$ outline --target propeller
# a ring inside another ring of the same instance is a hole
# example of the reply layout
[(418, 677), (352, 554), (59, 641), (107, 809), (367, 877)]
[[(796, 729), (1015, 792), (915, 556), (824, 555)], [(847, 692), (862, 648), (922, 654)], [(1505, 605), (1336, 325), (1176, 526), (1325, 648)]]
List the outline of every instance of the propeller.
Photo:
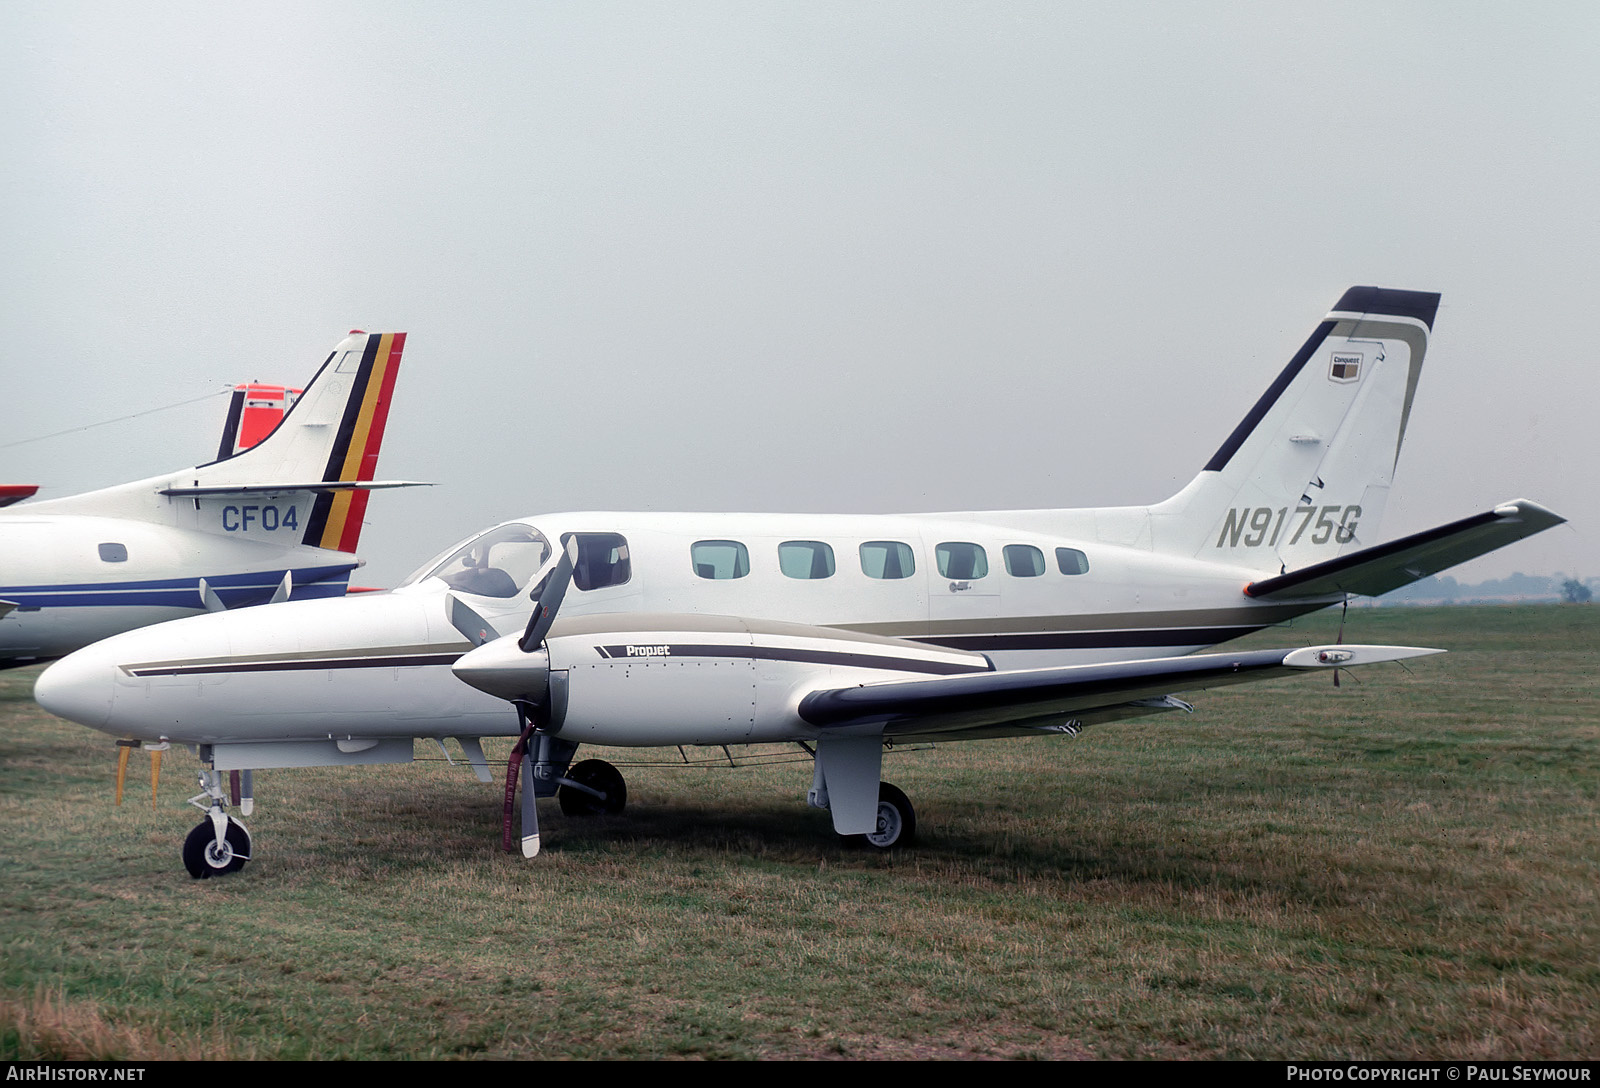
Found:
[(532, 652), (541, 646), (547, 634), (571, 582), (578, 557), (578, 546), (576, 534), (566, 537), (563, 555), (543, 585), (524, 634), (518, 644), (519, 648), (525, 652)]
[(578, 553), (577, 537), (568, 535), (561, 558), (540, 587), (527, 628), (520, 638), (488, 637), (493, 628), (452, 593), (449, 617), (458, 630), (479, 648), (461, 657), (452, 668), (457, 677), (484, 692), (510, 701), (517, 711), (520, 735), (508, 761), (503, 814), (503, 845), (507, 852), (514, 852), (512, 826), (518, 777), (523, 781), (521, 853), (528, 859), (537, 855), (540, 847), (534, 770), (544, 758), (548, 739), (543, 732), (550, 720), (549, 657), (545, 642), (574, 574)]
[(450, 622), (473, 646), (481, 646), (492, 640), (502, 637), (502, 633), (487, 620), (452, 592), (447, 592), (446, 597)]
[(521, 852), (526, 859), (536, 857), (540, 849), (540, 836), (538, 824), (535, 787), (532, 775), (533, 760), (529, 753), (530, 747), (538, 741), (535, 725), (520, 702), (515, 704), (521, 728), (519, 738), (512, 750), (508, 764), (503, 813), (503, 849), (508, 853), (516, 852), (513, 842), (513, 814), (519, 771), (523, 772), (523, 787)]

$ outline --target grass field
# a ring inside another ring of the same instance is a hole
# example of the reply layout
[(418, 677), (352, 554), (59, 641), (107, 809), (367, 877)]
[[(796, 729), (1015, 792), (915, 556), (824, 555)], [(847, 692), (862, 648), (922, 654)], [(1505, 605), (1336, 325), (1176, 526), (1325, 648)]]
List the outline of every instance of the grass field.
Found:
[[(234, 877), (193, 883), (177, 861), (197, 765), (187, 752), (168, 754), (157, 812), (149, 809), (148, 760), (136, 754), (125, 805), (111, 807), (114, 748), (108, 737), (49, 718), (29, 698), (35, 670), (0, 674), (0, 1053), (6, 1058), (779, 1057), (1532, 1058), (1600, 1055), (1600, 607), (1526, 606), (1352, 611), (1346, 639), (1449, 647), (1451, 654), (1348, 676), (1268, 682), (1196, 696), (1198, 713), (1091, 729), (1078, 737), (953, 745), (887, 757), (884, 771), (918, 806), (919, 844), (890, 857), (842, 849), (825, 814), (804, 807), (809, 763), (730, 770), (627, 767), (631, 805), (623, 816), (578, 824), (545, 807), (546, 853), (531, 864), (498, 852), (500, 790), (445, 764), (258, 774), (254, 862)], [(1336, 614), (1250, 638), (1257, 647), (1331, 641)]]

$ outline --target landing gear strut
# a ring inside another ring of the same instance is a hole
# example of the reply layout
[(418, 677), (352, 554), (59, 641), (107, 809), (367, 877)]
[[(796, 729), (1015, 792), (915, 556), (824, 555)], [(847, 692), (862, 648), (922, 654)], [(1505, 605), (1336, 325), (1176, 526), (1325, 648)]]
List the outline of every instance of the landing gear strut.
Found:
[(238, 819), (226, 814), (220, 774), (213, 769), (201, 769), (199, 779), (202, 792), (189, 799), (189, 803), (205, 811), (207, 817), (188, 834), (182, 854), (185, 867), (193, 879), (203, 879), (240, 870), (251, 856), (251, 839), (248, 831)]

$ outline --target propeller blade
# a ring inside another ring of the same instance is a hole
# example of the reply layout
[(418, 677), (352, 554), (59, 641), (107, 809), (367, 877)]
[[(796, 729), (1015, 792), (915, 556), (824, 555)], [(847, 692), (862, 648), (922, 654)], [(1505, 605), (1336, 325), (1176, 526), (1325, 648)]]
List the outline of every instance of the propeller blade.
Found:
[(577, 535), (568, 535), (563, 555), (545, 583), (519, 646), (525, 652), (531, 652), (539, 647), (547, 634), (571, 582), (578, 555)]
[(447, 610), (451, 624), (474, 646), (480, 646), (501, 636), (501, 632), (453, 593), (446, 592)]
[(535, 761), (534, 751), (541, 740), (536, 736), (531, 736), (528, 741), (530, 750), (522, 765), (522, 787), (523, 791), (521, 821), (521, 852), (523, 857), (530, 859), (538, 855), (540, 848), (540, 837), (537, 812), (537, 801), (534, 775)]
[(521, 730), (520, 736), (513, 748), (508, 763), (504, 800), (503, 823), (503, 849), (509, 853), (515, 852), (513, 845), (513, 810), (519, 772), (522, 780), (523, 797), (522, 808), (522, 829), (520, 849), (524, 858), (532, 858), (538, 854), (540, 846), (533, 767), (538, 739), (535, 732), (535, 724), (528, 716), (523, 706), (518, 702), (516, 709)]
[(521, 733), (510, 754), (508, 761), (504, 794), (502, 847), (506, 853), (515, 852), (513, 846), (513, 816), (516, 790), (521, 766), (525, 758), (534, 727), (527, 719), (521, 706), (516, 706)]

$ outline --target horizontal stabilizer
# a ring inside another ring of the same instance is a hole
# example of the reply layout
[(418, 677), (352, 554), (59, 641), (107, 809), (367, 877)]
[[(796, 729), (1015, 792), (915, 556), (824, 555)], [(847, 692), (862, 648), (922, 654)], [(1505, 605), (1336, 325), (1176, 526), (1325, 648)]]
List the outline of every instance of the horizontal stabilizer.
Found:
[(348, 481), (329, 480), (305, 482), (242, 484), (213, 486), (171, 487), (160, 490), (159, 494), (166, 496), (192, 497), (237, 494), (283, 493), (301, 491), (331, 492), (336, 491), (356, 491), (433, 485), (427, 482), (409, 481)]
[(0, 507), (8, 506), (34, 495), (38, 490), (38, 485), (0, 485)]
[(1170, 694), (1262, 680), (1306, 670), (1346, 668), (1445, 652), (1437, 649), (1352, 644), (1290, 649), (1274, 649), (1103, 664), (946, 676), (814, 691), (800, 700), (799, 715), (812, 725), (825, 728), (882, 725), (885, 736), (955, 733), (1028, 725), (1047, 730), (1075, 729), (1079, 725), (1185, 707)]
[(1381, 595), (1560, 524), (1567, 520), (1540, 505), (1525, 499), (1499, 505), (1490, 511), (1374, 547), (1366, 548), (1274, 577), (1250, 583), (1244, 591), (1247, 596), (1275, 600), (1293, 600), (1344, 594)]

